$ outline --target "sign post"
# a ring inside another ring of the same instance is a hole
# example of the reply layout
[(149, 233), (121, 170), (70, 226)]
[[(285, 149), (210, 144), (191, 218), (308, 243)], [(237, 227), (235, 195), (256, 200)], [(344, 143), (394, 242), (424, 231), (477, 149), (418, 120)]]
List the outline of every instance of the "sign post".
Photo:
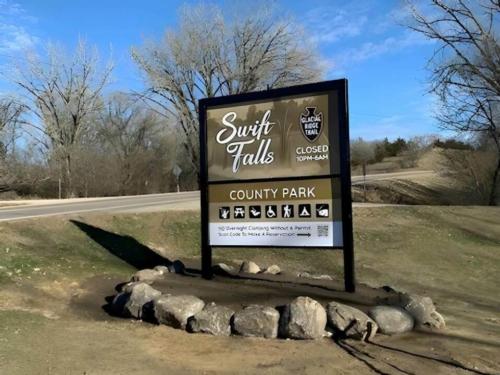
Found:
[(272, 247), (283, 248), (304, 247), (342, 250), (344, 255), (344, 267), (345, 289), (350, 292), (355, 291), (348, 119), (347, 80), (336, 80), (259, 92), (204, 99), (199, 101), (200, 145), (200, 172), (202, 255), (202, 275), (207, 279), (212, 277), (212, 247)]

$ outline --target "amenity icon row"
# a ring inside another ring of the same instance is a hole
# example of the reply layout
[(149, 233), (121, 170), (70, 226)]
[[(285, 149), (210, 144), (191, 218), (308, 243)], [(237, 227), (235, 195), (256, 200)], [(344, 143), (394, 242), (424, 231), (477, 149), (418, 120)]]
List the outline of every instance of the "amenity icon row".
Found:
[[(252, 205), (248, 206), (234, 206), (231, 213), (231, 207), (225, 206), (219, 208), (219, 218), (223, 220), (227, 220), (232, 218), (237, 219), (243, 219), (247, 218), (252, 219), (257, 219), (264, 218), (273, 219), (279, 217), (278, 205), (267, 205), (263, 206), (257, 205)], [(290, 218), (309, 218), (313, 217), (320, 218), (329, 218), (329, 204), (322, 203), (313, 205), (309, 204), (300, 204), (296, 205), (290, 204), (283, 204), (280, 208), (281, 218), (285, 219)]]

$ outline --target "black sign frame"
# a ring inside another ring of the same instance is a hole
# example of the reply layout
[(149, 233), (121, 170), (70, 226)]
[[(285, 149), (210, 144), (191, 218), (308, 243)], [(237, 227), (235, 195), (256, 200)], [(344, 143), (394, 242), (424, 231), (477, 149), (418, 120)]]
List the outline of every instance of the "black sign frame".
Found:
[[(340, 179), (343, 243), (342, 247), (324, 247), (320, 249), (342, 249), (344, 264), (344, 283), (346, 292), (355, 292), (355, 270), (353, 238), (350, 156), (349, 134), (348, 97), (348, 84), (347, 79), (340, 79), (255, 92), (219, 97), (200, 99), (199, 101), (200, 176), (199, 184), (200, 192), (201, 216), (201, 258), (202, 276), (206, 279), (213, 278), (212, 263), (212, 248), (228, 246), (211, 246), (209, 242), (209, 213), (208, 188), (209, 184), (226, 183), (257, 182), (279, 180), (291, 180), (312, 179), (325, 177), (330, 178), (333, 184), (334, 179)], [(340, 160), (340, 173), (333, 174), (333, 148), (329, 147), (331, 168), (330, 175), (325, 176), (289, 177), (235, 180), (208, 182), (207, 146), (207, 132), (206, 113), (211, 107), (256, 101), (271, 100), (298, 95), (307, 95), (328, 94), (336, 91), (336, 104), (334, 95), (328, 95), (328, 102), (329, 116), (334, 116), (333, 108), (338, 108), (338, 115), (339, 131), (336, 135), (334, 131), (329, 131), (329, 141), (330, 145), (334, 144), (334, 137), (338, 137)], [(278, 248), (290, 248), (290, 246), (257, 246), (263, 248), (267, 247)], [(250, 247), (252, 246), (235, 245), (229, 247)]]

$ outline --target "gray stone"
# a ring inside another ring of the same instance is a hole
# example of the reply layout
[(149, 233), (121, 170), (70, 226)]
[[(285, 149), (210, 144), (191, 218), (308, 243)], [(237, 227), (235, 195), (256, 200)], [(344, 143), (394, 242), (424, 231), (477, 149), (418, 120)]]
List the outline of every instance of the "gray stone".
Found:
[(230, 321), (235, 311), (223, 306), (218, 306), (213, 303), (210, 304), (205, 306), (204, 309), (189, 319), (188, 324), (188, 330), (191, 332), (199, 332), (206, 333), (218, 336), (229, 336), (231, 333), (231, 328)]
[(323, 274), (312, 274), (308, 272), (301, 272), (297, 274), (297, 277), (302, 278), (307, 278), (317, 280), (326, 280), (330, 281), (334, 279), (329, 275)]
[(163, 265), (159, 265), (154, 267), (154, 270), (158, 272), (162, 275), (168, 274), (170, 271), (168, 267)]
[(259, 266), (255, 263), (251, 261), (245, 261), (241, 264), (240, 271), (240, 272), (252, 274), (256, 274), (260, 272), (261, 271)]
[(365, 341), (372, 339), (376, 334), (378, 327), (376, 323), (367, 315), (363, 312), (353, 307), (335, 302), (334, 301), (328, 304), (326, 308), (328, 325), (335, 330), (343, 333), (346, 337), (358, 340)]
[(185, 266), (183, 262), (179, 260), (175, 260), (173, 263), (168, 266), (168, 268), (171, 273), (184, 274), (185, 272)]
[(151, 269), (145, 269), (138, 271), (132, 276), (131, 281), (139, 281), (151, 284), (155, 281), (161, 279), (163, 275), (159, 272), (155, 270)]
[(153, 300), (161, 295), (161, 292), (156, 290), (146, 283), (142, 282), (135, 282), (127, 284), (123, 289), (125, 289), (115, 297), (112, 303), (113, 312), (119, 315), (129, 317), (133, 317), (138, 319), (142, 319), (146, 310)]
[(441, 314), (436, 311), (436, 308), (431, 298), (414, 294), (410, 294), (398, 291), (389, 286), (383, 286), (384, 291), (392, 292), (392, 295), (379, 299), (379, 304), (398, 306), (406, 310), (414, 318), (416, 327), (427, 327), (441, 329), (445, 327), (445, 320)]
[(425, 326), (438, 329), (441, 329), (445, 327), (445, 321), (442, 315), (437, 312), (434, 304), (431, 298), (412, 294), (400, 293), (398, 306), (402, 307), (404, 309), (414, 318), (416, 325), (420, 327)]
[(268, 274), (277, 275), (281, 273), (281, 270), (279, 266), (275, 265), (271, 265), (265, 269), (263, 273)]
[(154, 300), (154, 315), (158, 323), (168, 325), (177, 328), (185, 329), (188, 319), (201, 311), (205, 305), (203, 301), (195, 296), (187, 295), (181, 295), (177, 296), (162, 296)]
[(228, 265), (224, 263), (218, 263), (212, 267), (212, 270), (214, 274), (226, 276), (233, 276), (236, 272), (235, 268)]
[(235, 313), (233, 321), (233, 328), (234, 332), (240, 335), (248, 337), (253, 337), (276, 338), (278, 331), (278, 324), (280, 315), (276, 309), (270, 307), (257, 305), (251, 305)]
[(161, 292), (153, 288), (149, 285), (145, 283), (140, 283), (135, 285), (131, 288), (131, 292), (127, 301), (124, 307), (124, 310), (126, 314), (138, 319), (142, 319), (143, 317), (144, 311), (149, 303), (155, 299), (161, 296)]
[(298, 297), (289, 304), (285, 305), (280, 320), (280, 335), (286, 338), (301, 339), (315, 339), (323, 337), (327, 321), (326, 311), (320, 303), (308, 297)]
[(132, 281), (127, 283), (122, 286), (120, 291), (126, 293), (131, 293), (132, 290), (135, 285), (141, 284), (144, 282), (138, 281)]
[(406, 332), (412, 330), (414, 326), (414, 319), (408, 312), (401, 308), (396, 306), (376, 306), (369, 310), (369, 316), (376, 322), (381, 333), (389, 335)]

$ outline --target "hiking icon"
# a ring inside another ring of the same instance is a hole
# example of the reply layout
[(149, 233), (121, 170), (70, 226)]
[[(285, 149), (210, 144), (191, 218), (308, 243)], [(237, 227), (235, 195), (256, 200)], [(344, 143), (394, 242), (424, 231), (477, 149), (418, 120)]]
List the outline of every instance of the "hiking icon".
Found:
[(285, 218), (290, 218), (294, 216), (294, 214), (293, 205), (289, 204), (284, 204), (286, 205), (282, 205), (282, 217)]

